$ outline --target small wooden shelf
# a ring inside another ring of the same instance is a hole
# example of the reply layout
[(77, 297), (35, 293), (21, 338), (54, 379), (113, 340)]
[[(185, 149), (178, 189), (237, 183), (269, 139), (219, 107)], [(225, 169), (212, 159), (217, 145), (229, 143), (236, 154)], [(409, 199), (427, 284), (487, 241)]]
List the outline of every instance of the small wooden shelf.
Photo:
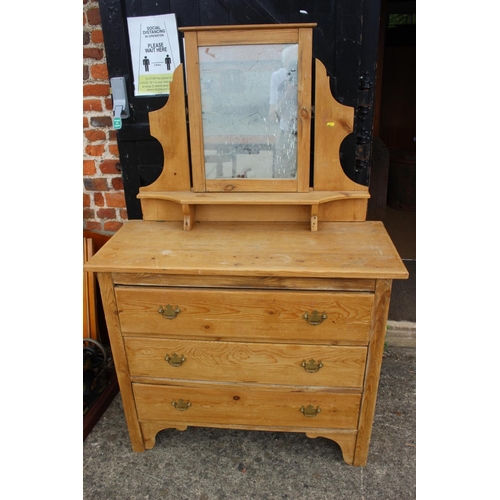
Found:
[(184, 230), (190, 230), (195, 221), (195, 205), (223, 205), (302, 205), (311, 207), (311, 231), (318, 231), (318, 210), (321, 203), (351, 199), (366, 199), (370, 197), (369, 191), (312, 191), (305, 193), (265, 193), (245, 192), (201, 193), (190, 191), (145, 191), (138, 194), (139, 199), (151, 199), (171, 201), (181, 205), (184, 216)]

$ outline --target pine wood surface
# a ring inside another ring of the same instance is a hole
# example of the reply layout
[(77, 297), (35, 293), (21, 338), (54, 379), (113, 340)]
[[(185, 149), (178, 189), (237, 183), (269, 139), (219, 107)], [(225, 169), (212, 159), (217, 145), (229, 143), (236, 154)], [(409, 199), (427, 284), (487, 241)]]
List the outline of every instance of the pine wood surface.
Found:
[[(334, 201), (336, 202), (326, 203), (319, 205), (319, 213), (318, 217), (320, 221), (366, 221), (368, 198), (370, 196), (359, 196), (363, 191), (358, 191), (356, 195), (352, 195), (349, 199)], [(321, 228), (323, 223), (321, 222)]]
[(366, 465), (368, 454), (376, 403), (383, 354), (386, 329), (392, 286), (392, 280), (377, 280), (375, 295), (375, 302), (374, 313), (372, 318), (370, 346), (368, 352), (365, 381), (360, 414), (359, 427), (355, 450), (354, 465), (361, 466)]
[[(271, 193), (253, 192), (248, 193), (244, 192), (221, 192), (200, 193), (189, 191), (178, 191), (174, 192), (164, 191), (152, 191), (142, 192), (138, 195), (138, 199), (146, 199), (151, 198), (172, 201), (184, 205), (190, 204), (197, 205), (208, 205), (216, 203), (220, 205), (237, 205), (241, 204), (254, 205), (317, 205), (339, 200), (360, 198), (367, 199), (371, 196), (367, 191), (308, 191), (300, 193), (291, 193), (275, 192)], [(281, 182), (278, 180), (271, 180), (268, 182)], [(232, 181), (226, 179), (225, 182)]]
[[(244, 343), (196, 341), (126, 337), (125, 344), (131, 377), (149, 377), (175, 379), (272, 384), (353, 388), (361, 389), (363, 383), (367, 347), (337, 346), (291, 345), (260, 343)], [(308, 362), (312, 359), (323, 366), (316, 372), (308, 372), (302, 365), (303, 361)], [(173, 366), (165, 359), (166, 355), (171, 356), (175, 353), (186, 360), (179, 366)]]
[[(228, 25), (215, 25), (213, 26), (196, 26), (178, 27), (179, 31), (184, 32), (190, 32), (194, 31), (198, 32), (207, 31), (228, 31)], [(280, 30), (287, 30), (291, 28), (295, 30), (298, 28), (313, 28), (317, 26), (317, 23), (284, 23), (280, 24), (276, 24), (272, 25), (273, 31)], [(253, 24), (251, 25), (231, 25), (230, 30), (268, 30), (271, 26), (268, 24)]]
[[(323, 64), (316, 58), (315, 63), (315, 97), (314, 160), (314, 190), (319, 191), (355, 191), (368, 194), (368, 187), (356, 183), (347, 177), (342, 167), (339, 153), (342, 142), (347, 136), (353, 132), (354, 120), (354, 108), (340, 103), (332, 96), (330, 88), (330, 79)], [(320, 220), (365, 220), (367, 211), (367, 201), (355, 200), (332, 207), (324, 208), (320, 214)]]
[[(366, 191), (307, 191), (303, 193), (283, 192), (289, 190), (293, 192), (296, 188), (295, 181), (280, 180), (258, 181), (248, 180), (242, 183), (237, 180), (220, 179), (213, 181), (206, 181), (207, 192), (201, 193), (190, 191), (145, 191), (138, 194), (144, 213), (144, 220), (184, 220), (184, 229), (190, 230), (196, 221), (301, 221), (310, 220), (312, 231), (317, 231), (319, 221), (333, 221), (337, 220), (360, 221), (366, 220), (366, 201), (371, 195)], [(267, 189), (280, 189), (281, 192), (252, 192), (255, 183), (260, 191)], [(182, 205), (182, 214), (177, 210), (173, 204)], [(296, 210), (296, 208), (302, 209), (303, 213)], [(209, 192), (213, 186), (215, 192)]]
[(407, 279), (408, 273), (382, 223), (373, 221), (361, 222), (324, 222), (320, 231), (310, 233), (308, 224), (280, 223), (199, 223), (190, 231), (183, 231), (176, 222), (129, 221), (85, 265), (86, 271), (166, 274), (238, 276), (255, 276), (345, 278), (368, 279), (372, 278)]
[[(203, 205), (188, 205), (195, 206), (195, 217), (197, 222), (229, 221), (252, 222), (309, 222), (311, 217), (311, 205), (262, 205), (258, 204), (226, 205), (211, 204)], [(362, 199), (347, 198), (320, 204), (318, 208), (318, 217), (321, 226), (323, 221), (364, 221), (366, 217), (366, 200), (369, 196), (363, 196)], [(180, 228), (184, 217), (182, 206), (176, 202), (157, 198), (149, 199), (141, 199), (144, 220), (167, 221), (180, 221)]]
[[(246, 192), (253, 194), (259, 191), (275, 193), (278, 192), (284, 192), (297, 193), (297, 179), (276, 179), (272, 178), (266, 179), (228, 178), (220, 178), (218, 179), (207, 179), (205, 182), (206, 192), (219, 193), (223, 194), (241, 192)], [(214, 197), (211, 203), (218, 202), (222, 197), (217, 198)]]
[[(265, 425), (267, 426), (249, 424), (239, 425), (225, 423), (221, 424), (213, 422), (209, 427), (229, 429), (282, 432), (303, 432), (310, 438), (323, 437), (334, 441), (340, 446), (343, 458), (346, 463), (352, 465), (354, 457), (354, 449), (357, 435), (357, 431), (353, 429), (347, 429), (315, 428), (312, 432), (311, 429), (300, 427), (281, 427), (277, 425)], [(154, 447), (157, 433), (162, 430), (167, 429), (174, 429), (180, 431), (185, 431), (189, 425), (179, 421), (173, 422), (153, 420), (141, 421), (140, 424), (144, 438), (145, 448), (148, 450)], [(192, 426), (198, 426), (203, 427), (203, 424), (191, 423)]]
[(375, 280), (371, 279), (367, 280), (320, 278), (302, 278), (298, 280), (294, 278), (284, 277), (242, 276), (204, 276), (182, 275), (170, 275), (146, 273), (113, 273), (112, 277), (114, 284), (129, 285), (152, 286), (185, 287), (207, 288), (252, 289), (318, 290), (331, 291), (358, 291), (373, 292), (375, 288)]
[[(95, 340), (99, 340), (98, 324), (97, 319), (96, 284), (96, 276), (91, 272), (84, 271), (83, 276), (83, 338), (90, 338)], [(83, 263), (85, 264), (94, 254), (94, 246), (92, 238), (88, 237), (83, 237)]]
[(109, 273), (98, 273), (98, 278), (101, 294), (112, 353), (123, 404), (129, 435), (133, 450), (137, 452), (141, 452), (145, 450), (142, 433), (137, 416), (128, 367), (125, 349), (120, 327), (114, 294), (114, 287)]
[(307, 437), (315, 439), (313, 438), (323, 437), (332, 440), (338, 444), (341, 449), (342, 455), (345, 462), (350, 465), (353, 465), (355, 448), (357, 433), (352, 431), (324, 429), (326, 430), (318, 430), (314, 432), (306, 432)]
[(184, 33), (184, 37), (186, 65), (186, 72), (189, 112), (189, 133), (190, 141), (192, 181), (194, 191), (205, 192), (205, 177), (204, 156), (201, 97), (201, 89), (198, 54), (198, 42), (197, 31)]
[(298, 124), (297, 137), (297, 192), (308, 192), (310, 188), (310, 150), (311, 146), (312, 98), (312, 29), (302, 28), (299, 31), (298, 75), (299, 80), (298, 87), (298, 109), (297, 120)]
[[(352, 293), (248, 290), (206, 290), (174, 288), (160, 288), (116, 287), (115, 291), (121, 327), (123, 335), (156, 335), (226, 339), (245, 339), (264, 340), (275, 339), (280, 341), (326, 343), (338, 341), (368, 342), (373, 302), (373, 293)], [(315, 310), (328, 316), (320, 325), (311, 325), (302, 317), (306, 313), (311, 314)], [(168, 304), (180, 311), (174, 319), (165, 319), (158, 309)]]
[[(160, 420), (183, 422), (187, 425), (194, 423), (208, 425), (214, 423), (244, 425), (272, 425), (279, 421), (281, 426), (300, 427), (305, 428), (328, 427), (342, 429), (355, 429), (357, 425), (361, 395), (357, 394), (330, 393), (317, 390), (284, 388), (280, 390), (263, 386), (237, 386), (220, 384), (216, 386), (184, 382), (170, 385), (158, 385), (134, 383), (133, 387), (139, 421)], [(302, 406), (320, 407), (321, 411), (315, 417), (307, 417), (300, 411)], [(179, 411), (171, 403), (180, 399), (191, 402), (191, 406), (186, 411)]]
[(368, 191), (368, 187), (356, 183), (348, 178), (342, 168), (339, 153), (341, 144), (345, 137), (353, 132), (354, 116), (354, 108), (340, 103), (331, 95), (329, 78), (324, 65), (316, 58), (315, 95), (315, 139), (314, 146), (315, 150), (314, 159), (314, 190), (319, 191), (346, 190), (361, 191)]
[(269, 44), (298, 43), (298, 29), (294, 27), (285, 28), (278, 30), (273, 29), (275, 25), (271, 26), (266, 28), (262, 28), (258, 30), (240, 29), (233, 29), (219, 30), (206, 31), (202, 30), (198, 32), (198, 40), (199, 46), (241, 45)]
[[(242, 191), (274, 191), (305, 192), (309, 191), (309, 174), (312, 84), (311, 80), (312, 62), (312, 30), (314, 23), (262, 26), (258, 25), (242, 26), (236, 29), (215, 27), (208, 29), (204, 27), (197, 29), (189, 28), (180, 30), (185, 32), (186, 66), (189, 107), (189, 125), (191, 145), (191, 159), (193, 186), (194, 192), (217, 191), (221, 192)], [(198, 48), (204, 47), (228, 45), (279, 44), (290, 44), (299, 43), (298, 62), (298, 120), (297, 179), (206, 179), (205, 166), (205, 139), (203, 131), (203, 123), (201, 101), (201, 91)], [(187, 227), (192, 224), (188, 220)]]
[(186, 114), (185, 93), (183, 73), (184, 69), (182, 64), (175, 69), (170, 89), (169, 99), (163, 108), (149, 113), (150, 131), (151, 135), (159, 140), (162, 146), (164, 157), (164, 163), (161, 175), (154, 183), (140, 188), (140, 192), (145, 192), (157, 190), (172, 191), (182, 191), (190, 189), (189, 157)]

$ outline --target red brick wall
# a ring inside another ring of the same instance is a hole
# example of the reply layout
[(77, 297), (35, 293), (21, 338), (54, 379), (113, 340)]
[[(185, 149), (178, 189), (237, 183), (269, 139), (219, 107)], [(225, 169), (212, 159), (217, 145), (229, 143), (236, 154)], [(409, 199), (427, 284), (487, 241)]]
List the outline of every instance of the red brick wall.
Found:
[(98, 4), (98, 0), (83, 0), (83, 129), (84, 135), (83, 158), (83, 211), (84, 229), (101, 233), (115, 233), (127, 218), (116, 136), (116, 132), (112, 126), (112, 103), (106, 63), (106, 59)]

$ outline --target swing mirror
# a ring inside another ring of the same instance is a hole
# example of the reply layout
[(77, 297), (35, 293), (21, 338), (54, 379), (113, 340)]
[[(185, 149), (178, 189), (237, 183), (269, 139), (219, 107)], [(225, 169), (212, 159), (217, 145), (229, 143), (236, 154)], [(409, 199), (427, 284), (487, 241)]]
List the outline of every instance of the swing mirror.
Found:
[(309, 190), (311, 71), (311, 49), (312, 29), (303, 25), (279, 25), (273, 28), (258, 25), (241, 29), (236, 26), (201, 28), (180, 28), (185, 34), (186, 61), (193, 184), (195, 191), (278, 191), (296, 192)]

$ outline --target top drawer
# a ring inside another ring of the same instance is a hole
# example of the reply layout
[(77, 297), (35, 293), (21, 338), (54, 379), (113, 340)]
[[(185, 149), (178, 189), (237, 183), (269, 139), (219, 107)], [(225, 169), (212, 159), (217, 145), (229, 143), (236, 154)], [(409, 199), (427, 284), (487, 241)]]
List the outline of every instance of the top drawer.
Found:
[(361, 343), (367, 343), (369, 334), (374, 297), (373, 293), (278, 291), (202, 289), (145, 287), (125, 287), (117, 286), (115, 290), (122, 333), (126, 335), (158, 335), (174, 338), (184, 338), (252, 340), (270, 340), (287, 342), (304, 341), (311, 343), (325, 343), (343, 341)]

